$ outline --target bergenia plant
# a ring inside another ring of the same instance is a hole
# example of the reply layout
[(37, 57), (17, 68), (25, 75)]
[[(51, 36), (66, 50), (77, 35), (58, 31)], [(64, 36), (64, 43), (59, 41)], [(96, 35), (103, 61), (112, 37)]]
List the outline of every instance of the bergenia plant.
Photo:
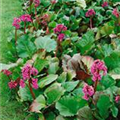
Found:
[[(119, 2), (115, 2), (115, 0), (99, 0), (97, 1), (87, 0), (27, 0), (27, 7), (24, 5), (24, 13), (19, 17), (15, 17), (12, 24), (15, 29), (15, 35), (10, 36), (8, 43), (10, 50), (7, 57), (11, 58), (9, 64), (3, 67), (1, 71), (4, 79), (8, 79), (8, 86), (10, 90), (16, 92), (16, 94), (11, 93), (15, 100), (22, 103), (25, 108), (22, 109), (26, 112), (26, 120), (120, 120), (120, 11)], [(11, 56), (14, 56), (13, 60)]]

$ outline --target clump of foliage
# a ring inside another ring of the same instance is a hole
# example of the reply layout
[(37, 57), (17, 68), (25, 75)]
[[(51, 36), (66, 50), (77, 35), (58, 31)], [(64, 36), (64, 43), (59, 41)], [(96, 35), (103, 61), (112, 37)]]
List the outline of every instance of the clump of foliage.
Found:
[(119, 113), (120, 107), (120, 43), (120, 10), (119, 1), (115, 0), (105, 0), (107, 1), (99, 0), (95, 1), (89, 0), (28, 0), (23, 5), (23, 15), (13, 20), (13, 25), (15, 29), (11, 34), (8, 40), (9, 46), (8, 56), (13, 63), (7, 64), (9, 65), (2, 64), (3, 68), (1, 72), (7, 76), (10, 81), (8, 84), (10, 90), (15, 91), (14, 98), (25, 105), (27, 109), (28, 115), (25, 119), (36, 120), (94, 120), (116, 120), (120, 119)]

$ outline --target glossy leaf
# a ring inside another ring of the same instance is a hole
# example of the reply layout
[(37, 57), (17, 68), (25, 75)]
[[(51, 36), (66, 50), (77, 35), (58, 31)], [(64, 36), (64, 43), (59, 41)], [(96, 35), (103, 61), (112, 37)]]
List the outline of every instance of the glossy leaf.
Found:
[(40, 88), (42, 88), (48, 85), (53, 82), (57, 79), (58, 75), (55, 75), (51, 74), (47, 76), (42, 78), (42, 79), (39, 80), (38, 84)]
[(38, 37), (35, 41), (35, 43), (37, 47), (37, 49), (44, 49), (48, 52), (50, 52), (54, 50), (55, 50), (57, 45), (55, 40), (50, 38), (50, 36), (46, 36), (44, 37)]

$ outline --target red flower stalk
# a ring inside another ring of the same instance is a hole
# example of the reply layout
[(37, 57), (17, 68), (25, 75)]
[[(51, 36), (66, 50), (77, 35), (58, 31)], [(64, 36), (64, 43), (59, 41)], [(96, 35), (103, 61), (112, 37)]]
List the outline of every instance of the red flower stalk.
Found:
[(92, 30), (93, 26), (92, 19), (95, 14), (96, 14), (94, 10), (93, 9), (89, 9), (86, 13), (85, 17), (86, 15), (86, 17), (90, 17), (90, 27)]

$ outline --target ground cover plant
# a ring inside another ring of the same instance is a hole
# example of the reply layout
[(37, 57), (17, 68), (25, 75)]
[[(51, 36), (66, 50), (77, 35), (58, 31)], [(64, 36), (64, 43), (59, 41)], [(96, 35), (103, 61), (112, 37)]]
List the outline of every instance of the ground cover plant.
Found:
[(15, 17), (12, 24), (15, 29), (10, 34), (8, 40), (8, 46), (9, 50), (5, 59), (9, 58), (12, 63), (2, 65), (1, 75), (2, 74), (9, 79), (8, 85), (9, 89), (13, 92), (12, 99), (14, 99), (25, 106), (24, 111), (26, 114), (26, 120), (116, 120), (120, 119), (120, 70), (120, 2), (116, 0), (105, 0), (107, 1), (99, 0), (95, 1), (91, 0), (28, 0), (23, 3), (22, 15)]

